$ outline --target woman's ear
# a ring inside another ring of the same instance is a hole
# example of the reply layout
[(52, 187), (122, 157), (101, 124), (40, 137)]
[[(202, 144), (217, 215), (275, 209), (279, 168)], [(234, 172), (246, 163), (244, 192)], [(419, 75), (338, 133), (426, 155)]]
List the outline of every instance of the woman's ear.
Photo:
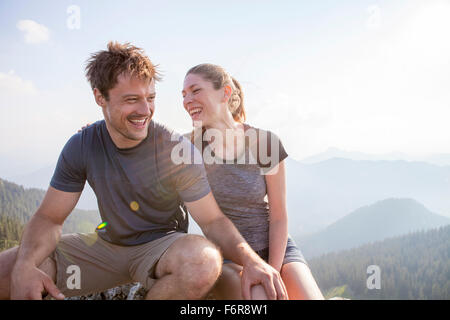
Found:
[(105, 98), (98, 88), (94, 88), (94, 90), (93, 91), (96, 102), (102, 108), (106, 106), (106, 100)]
[(232, 89), (230, 85), (225, 85), (223, 89), (224, 89), (224, 102), (227, 102), (230, 98), (232, 94)]

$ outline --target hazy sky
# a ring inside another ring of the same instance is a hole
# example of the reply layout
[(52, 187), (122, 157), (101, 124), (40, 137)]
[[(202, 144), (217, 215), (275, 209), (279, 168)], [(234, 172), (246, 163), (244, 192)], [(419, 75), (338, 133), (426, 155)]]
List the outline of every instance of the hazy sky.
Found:
[(55, 162), (65, 142), (81, 125), (103, 118), (100, 109), (95, 103), (84, 73), (85, 62), (91, 53), (104, 49), (109, 40), (128, 41), (144, 49), (154, 63), (159, 64), (165, 79), (157, 85), (156, 119), (181, 132), (189, 131), (191, 123), (182, 106), (181, 90), (185, 72), (196, 64), (209, 62), (222, 65), (241, 82), (244, 88), (249, 124), (271, 130), (280, 136), (289, 154), (296, 159), (301, 159), (331, 147), (370, 153), (404, 152), (412, 154), (435, 153), (450, 153), (450, 40), (450, 0), (348, 1), (185, 1), (87, 1), (35, 1), (1, 0), (0, 6), (0, 176), (19, 168), (34, 169)]

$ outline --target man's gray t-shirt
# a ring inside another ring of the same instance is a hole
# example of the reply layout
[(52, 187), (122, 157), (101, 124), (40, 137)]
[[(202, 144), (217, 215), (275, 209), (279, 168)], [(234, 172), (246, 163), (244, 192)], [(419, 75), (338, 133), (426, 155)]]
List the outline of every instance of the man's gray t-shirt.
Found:
[[(120, 245), (128, 246), (142, 244), (159, 238), (174, 232), (187, 232), (189, 218), (181, 208), (182, 202), (189, 202), (199, 200), (210, 192), (210, 189), (203, 164), (175, 164), (171, 159), (172, 148), (179, 143), (183, 143), (194, 152), (198, 152), (187, 139), (174, 135), (173, 131), (151, 120), (147, 137), (135, 147), (121, 150), (115, 146), (107, 130), (105, 120), (97, 122), (71, 137), (61, 152), (55, 171), (50, 184), (53, 188), (67, 192), (82, 192), (86, 179), (95, 192), (102, 221), (107, 223), (106, 227), (98, 231), (99, 236), (106, 241)], [(179, 137), (175, 142), (172, 136)]]

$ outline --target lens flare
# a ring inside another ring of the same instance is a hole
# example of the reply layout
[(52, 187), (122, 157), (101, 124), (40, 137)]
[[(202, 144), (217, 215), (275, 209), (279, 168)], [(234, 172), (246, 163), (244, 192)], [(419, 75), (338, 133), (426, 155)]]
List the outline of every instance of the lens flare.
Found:
[(130, 204), (130, 206), (131, 210), (136, 211), (139, 209), (139, 205), (136, 201), (132, 201)]
[(107, 222), (103, 222), (101, 223), (97, 226), (96, 231), (98, 231), (102, 230), (106, 227), (108, 223)]
[(80, 235), (81, 238), (87, 246), (91, 247), (92, 246), (97, 242), (98, 238), (99, 237), (97, 232), (94, 233), (86, 234), (84, 234)]

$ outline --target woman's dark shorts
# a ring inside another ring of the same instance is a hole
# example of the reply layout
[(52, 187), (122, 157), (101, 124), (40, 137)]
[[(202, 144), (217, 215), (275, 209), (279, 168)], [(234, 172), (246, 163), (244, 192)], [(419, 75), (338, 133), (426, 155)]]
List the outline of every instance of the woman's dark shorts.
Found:
[[(307, 263), (303, 255), (293, 239), (289, 236), (288, 237), (287, 244), (285, 254), (285, 256), (282, 264), (284, 265), (291, 262), (299, 262), (303, 263), (307, 265)], [(268, 262), (269, 254), (269, 248), (266, 248), (255, 252), (261, 257), (261, 258), (267, 262)], [(223, 262), (224, 264), (228, 263), (232, 263), (232, 261), (225, 258)]]

